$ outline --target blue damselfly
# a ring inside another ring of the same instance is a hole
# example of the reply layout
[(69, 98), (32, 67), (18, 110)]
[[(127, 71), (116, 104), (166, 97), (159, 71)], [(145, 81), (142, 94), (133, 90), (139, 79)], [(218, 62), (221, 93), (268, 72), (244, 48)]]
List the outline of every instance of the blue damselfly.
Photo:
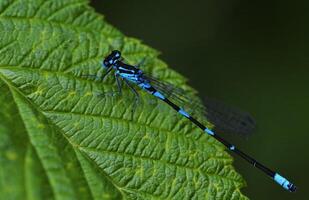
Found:
[[(235, 146), (220, 136), (212, 130), (193, 117), (187, 112), (179, 106), (183, 103), (188, 103), (195, 108), (203, 110), (205, 107), (189, 99), (178, 89), (167, 83), (161, 82), (154, 78), (145, 74), (139, 67), (127, 64), (122, 61), (121, 52), (116, 50), (114, 50), (104, 59), (103, 63), (103, 67), (108, 71), (103, 75), (102, 80), (112, 71), (115, 70), (115, 76), (119, 91), (121, 94), (121, 81), (123, 81), (132, 91), (138, 98), (140, 96), (134, 87), (134, 84), (159, 99), (166, 103), (180, 114), (188, 119), (203, 131), (209, 135), (213, 137), (224, 145), (231, 151), (235, 153), (241, 157), (249, 163), (263, 172), (270, 177), (277, 183), (287, 190), (291, 192), (296, 191), (296, 186), (278, 173), (270, 169), (253, 158), (240, 150)], [(250, 122), (254, 126), (254, 122), (250, 119), (248, 119), (250, 126)], [(208, 109), (207, 104), (206, 105), (206, 109)], [(209, 108), (211, 111), (211, 104)], [(215, 117), (213, 121), (217, 120)], [(225, 119), (228, 121), (228, 118)]]

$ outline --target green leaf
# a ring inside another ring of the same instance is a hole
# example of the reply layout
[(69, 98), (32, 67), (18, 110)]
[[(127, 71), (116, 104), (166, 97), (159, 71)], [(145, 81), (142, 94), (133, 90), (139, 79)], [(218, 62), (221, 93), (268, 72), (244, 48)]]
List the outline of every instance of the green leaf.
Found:
[(101, 66), (102, 58), (114, 49), (120, 49), (128, 63), (137, 63), (146, 58), (144, 70), (151, 74), (185, 89), (192, 96), (196, 92), (186, 85), (186, 79), (167, 67), (165, 63), (157, 58), (158, 52), (144, 45), (138, 40), (126, 37), (103, 20), (102, 16), (94, 12), (86, 0), (1, 0), (0, 5), (0, 98), (1, 105), (0, 116), (0, 199), (247, 199), (239, 190), (246, 184), (232, 166), (232, 158), (225, 152), (224, 147), (212, 138), (204, 134), (188, 121), (166, 105), (140, 90), (142, 102), (131, 119), (131, 111), (134, 95), (125, 87), (122, 97), (104, 96), (100, 95), (117, 89), (113, 77), (109, 77), (103, 82), (83, 75), (94, 74), (100, 76), (104, 71)]

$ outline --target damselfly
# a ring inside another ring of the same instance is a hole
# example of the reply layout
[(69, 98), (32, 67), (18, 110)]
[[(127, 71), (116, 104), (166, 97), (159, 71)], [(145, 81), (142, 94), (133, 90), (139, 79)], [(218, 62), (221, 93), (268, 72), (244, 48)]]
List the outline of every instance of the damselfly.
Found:
[[(182, 95), (176, 88), (171, 85), (161, 82), (151, 77), (146, 75), (138, 66), (134, 66), (127, 64), (122, 61), (121, 52), (114, 49), (103, 61), (103, 65), (107, 70), (102, 79), (107, 75), (113, 70), (116, 72), (114, 73), (119, 90), (121, 93), (121, 79), (130, 88), (137, 97), (139, 96), (133, 85), (136, 85), (147, 92), (166, 103), (180, 114), (188, 119), (203, 131), (209, 135), (213, 137), (224, 145), (231, 151), (237, 154), (249, 163), (263, 172), (270, 177), (277, 183), (287, 190), (291, 192), (296, 191), (296, 186), (278, 173), (272, 170), (265, 166), (237, 148), (232, 144), (220, 136), (212, 130), (187, 113), (186, 111), (176, 104), (185, 101), (186, 97), (178, 97)], [(197, 104), (193, 106), (198, 108), (203, 106)], [(169, 100), (172, 99), (173, 101)]]

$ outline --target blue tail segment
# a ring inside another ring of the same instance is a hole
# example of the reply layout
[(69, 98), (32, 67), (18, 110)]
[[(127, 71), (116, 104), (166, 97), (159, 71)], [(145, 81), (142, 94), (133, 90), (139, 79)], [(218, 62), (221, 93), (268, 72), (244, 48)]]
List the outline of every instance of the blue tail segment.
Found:
[(162, 100), (166, 99), (165, 98), (164, 95), (163, 95), (159, 92), (157, 91), (153, 93), (154, 96)]
[(182, 115), (186, 117), (186, 118), (190, 118), (190, 115), (186, 112), (184, 110), (180, 109), (178, 112)]
[[(115, 70), (115, 74), (116, 78), (121, 77), (134, 92), (136, 95), (137, 93), (134, 88), (130, 86), (129, 82), (134, 84), (166, 103), (180, 114), (190, 120), (194, 124), (207, 134), (211, 136), (224, 145), (231, 151), (238, 155), (249, 163), (263, 172), (270, 177), (277, 183), (287, 190), (291, 192), (296, 191), (296, 186), (289, 181), (285, 178), (280, 175), (262, 164), (247, 154), (243, 152), (230, 143), (226, 140), (205, 126), (196, 119), (190, 115), (184, 110), (174, 103), (167, 98), (166, 97), (163, 88), (165, 84), (157, 81), (158, 85), (152, 84), (153, 83), (151, 78), (147, 78), (143, 73), (143, 71), (134, 66), (126, 64), (121, 61), (121, 55), (120, 51), (114, 50), (111, 54), (106, 57), (103, 63), (103, 66), (108, 69), (104, 76), (104, 77), (113, 69)], [(166, 88), (166, 91), (171, 91), (171, 90)], [(118, 84), (120, 82), (116, 79)]]
[(169, 105), (178, 112), (178, 113), (187, 118), (201, 129), (206, 133), (211, 136), (213, 137), (223, 144), (231, 151), (239, 155), (240, 156), (255, 167), (259, 169), (272, 178), (280, 185), (285, 189), (291, 192), (292, 192), (296, 191), (296, 187), (290, 182), (286, 179), (268, 168), (257, 161), (248, 155), (238, 149), (232, 144), (228, 142), (224, 139), (222, 138), (213, 131), (206, 127), (197, 120), (191, 116), (184, 110), (172, 102), (158, 91), (154, 88), (152, 86), (148, 87), (141, 87), (156, 97), (160, 99)]
[(274, 176), (274, 178), (275, 182), (276, 182), (283, 187), (283, 188), (292, 192), (296, 191), (296, 186), (290, 182), (285, 178), (280, 175), (281, 174), (276, 173)]
[(210, 135), (213, 136), (214, 136), (215, 133), (211, 130), (207, 128), (205, 128), (204, 131), (205, 132)]

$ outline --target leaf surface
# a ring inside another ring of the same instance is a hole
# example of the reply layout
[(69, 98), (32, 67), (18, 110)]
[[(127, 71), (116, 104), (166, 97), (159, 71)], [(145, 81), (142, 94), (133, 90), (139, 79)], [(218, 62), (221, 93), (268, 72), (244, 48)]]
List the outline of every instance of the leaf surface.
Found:
[(126, 61), (130, 63), (140, 63), (144, 58), (148, 59), (143, 69), (153, 75), (187, 90), (191, 96), (196, 92), (185, 84), (185, 78), (167, 67), (165, 63), (157, 58), (158, 52), (144, 45), (138, 40), (126, 37), (110, 25), (83, 0), (2, 0), (0, 5), (0, 100), (2, 106), (0, 113), (0, 199), (220, 199), (248, 199), (239, 191), (246, 184), (232, 166), (232, 159), (225, 151), (223, 146), (200, 131), (187, 120), (163, 103), (140, 90), (142, 102), (130, 118), (134, 95), (125, 87), (121, 98), (102, 94), (117, 90), (114, 79), (111, 75), (104, 82), (83, 75), (95, 74), (100, 77), (104, 71), (101, 66), (102, 58), (115, 48), (121, 50)]

